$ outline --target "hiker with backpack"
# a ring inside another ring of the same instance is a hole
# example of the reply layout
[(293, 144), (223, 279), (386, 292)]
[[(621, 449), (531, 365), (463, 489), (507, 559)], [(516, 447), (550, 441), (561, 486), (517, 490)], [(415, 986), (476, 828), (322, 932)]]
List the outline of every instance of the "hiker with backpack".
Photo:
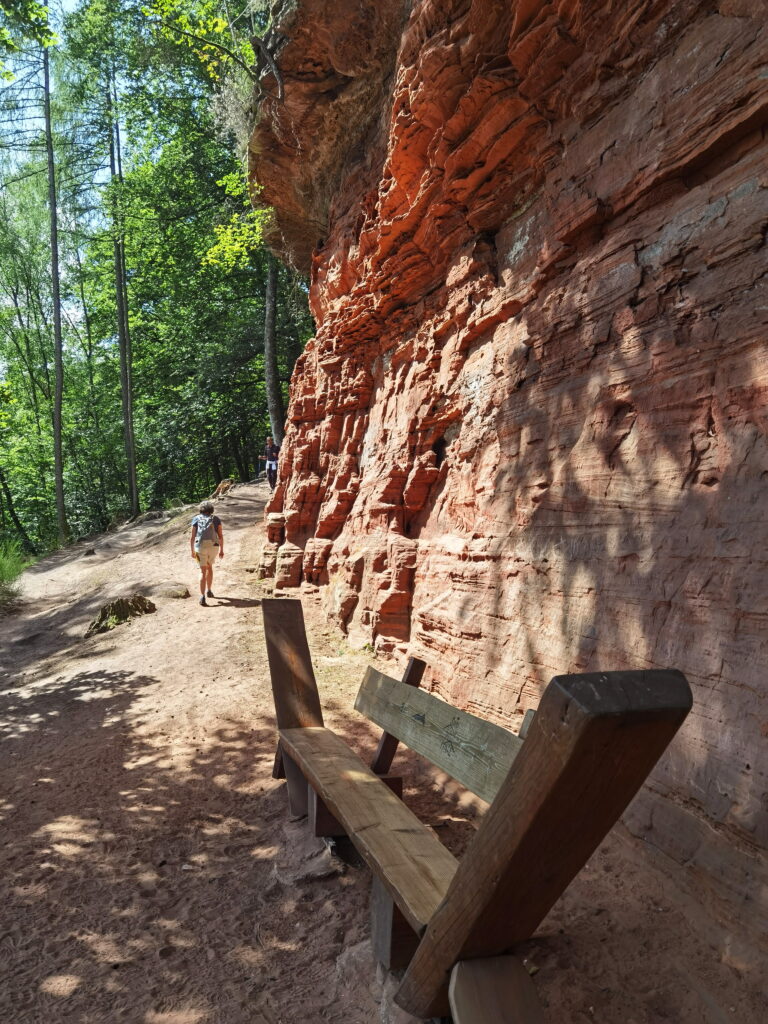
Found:
[(196, 560), (200, 567), (200, 605), (207, 606), (206, 597), (215, 597), (212, 591), (213, 567), (217, 554), (219, 558), (224, 558), (224, 545), (221, 519), (214, 515), (214, 504), (208, 499), (200, 504), (198, 514), (193, 518), (190, 539), (190, 550), (192, 558)]

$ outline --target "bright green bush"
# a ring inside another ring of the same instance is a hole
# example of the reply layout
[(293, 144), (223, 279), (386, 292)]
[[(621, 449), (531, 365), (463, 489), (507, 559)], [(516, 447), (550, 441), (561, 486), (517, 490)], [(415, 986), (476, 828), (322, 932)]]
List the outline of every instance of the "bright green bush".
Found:
[(13, 605), (18, 598), (18, 585), (16, 581), (27, 564), (26, 559), (20, 547), (16, 541), (7, 539), (0, 539), (0, 612), (7, 610)]

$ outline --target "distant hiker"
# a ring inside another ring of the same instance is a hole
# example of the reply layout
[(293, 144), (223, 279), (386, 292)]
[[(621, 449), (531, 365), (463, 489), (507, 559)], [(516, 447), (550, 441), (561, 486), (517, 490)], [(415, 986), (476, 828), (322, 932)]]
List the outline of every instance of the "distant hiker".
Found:
[(277, 478), (277, 469), (280, 447), (274, 443), (272, 437), (268, 436), (265, 443), (264, 455), (259, 458), (266, 463), (266, 471), (269, 484), (271, 490), (275, 489)]
[(190, 539), (190, 550), (192, 558), (196, 560), (200, 567), (200, 604), (206, 606), (206, 597), (215, 597), (212, 591), (213, 567), (217, 553), (219, 558), (224, 558), (224, 545), (221, 519), (214, 515), (214, 505), (209, 499), (200, 504), (198, 514), (193, 518)]

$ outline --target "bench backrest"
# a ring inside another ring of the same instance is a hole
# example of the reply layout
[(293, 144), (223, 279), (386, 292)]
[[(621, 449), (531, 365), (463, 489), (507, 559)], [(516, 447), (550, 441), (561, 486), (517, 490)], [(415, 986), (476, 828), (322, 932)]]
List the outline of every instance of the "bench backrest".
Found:
[(454, 964), (462, 960), (501, 955), (531, 936), (577, 872), (582, 868), (644, 781), (691, 708), (691, 692), (684, 675), (671, 669), (556, 676), (546, 689), (522, 750), (461, 860), (444, 899), (429, 924), (395, 998), (399, 1005), (418, 1018), (443, 1014), (447, 1005), (446, 980)]
[(264, 599), (262, 603), (266, 643), (278, 728), (314, 727), (323, 726), (323, 717), (307, 639), (301, 602), (294, 600)]
[(490, 803), (494, 799), (523, 743), (522, 738), (497, 725), (460, 710), (431, 694), (390, 677), (369, 667), (363, 680), (355, 704), (355, 709), (413, 750), (422, 755), (474, 793)]

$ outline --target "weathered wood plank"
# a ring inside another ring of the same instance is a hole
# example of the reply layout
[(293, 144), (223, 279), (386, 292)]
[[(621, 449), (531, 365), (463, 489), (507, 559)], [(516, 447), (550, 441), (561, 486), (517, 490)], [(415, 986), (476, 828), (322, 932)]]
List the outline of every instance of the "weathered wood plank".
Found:
[[(315, 837), (335, 837), (346, 835), (345, 829), (329, 810), (319, 795), (315, 792), (310, 784), (306, 783), (308, 790), (308, 822), (310, 830)], [(378, 777), (398, 798), (402, 799), (403, 780), (401, 776), (387, 775)]]
[(455, 708), (431, 694), (408, 686), (369, 667), (355, 702), (356, 709), (409, 747), (427, 758), (484, 800), (492, 802), (522, 745), (522, 740), (506, 729)]
[(297, 600), (281, 599), (263, 599), (262, 610), (268, 659), (278, 728), (319, 727), (323, 725), (322, 711), (307, 641), (301, 602)]
[(395, 1001), (416, 1017), (440, 1016), (448, 1010), (447, 979), (454, 964), (461, 960), (502, 954), (532, 935), (558, 897), (601, 842), (643, 782), (691, 709), (691, 692), (683, 675), (675, 671), (640, 671), (554, 677), (545, 692), (521, 752), (460, 863), (443, 904), (437, 910), (408, 969)]
[(420, 935), (444, 897), (456, 869), (457, 861), (437, 838), (357, 756), (342, 739), (329, 730), (318, 728), (300, 728), (280, 731), (284, 752), (298, 764), (307, 780), (341, 824), (365, 861), (382, 880), (411, 927)]
[(520, 960), (512, 955), (458, 962), (452, 969), (449, 987), (449, 1003), (454, 1024), (544, 1024), (544, 1014), (533, 983), (528, 972)]
[[(384, 775), (388, 773), (391, 767), (393, 759), (399, 744), (399, 738), (385, 731), (380, 739), (378, 747), (371, 765), (372, 770), (378, 775)], [(409, 658), (405, 672), (402, 679), (402, 685), (419, 688), (426, 666), (424, 661), (414, 658)]]

